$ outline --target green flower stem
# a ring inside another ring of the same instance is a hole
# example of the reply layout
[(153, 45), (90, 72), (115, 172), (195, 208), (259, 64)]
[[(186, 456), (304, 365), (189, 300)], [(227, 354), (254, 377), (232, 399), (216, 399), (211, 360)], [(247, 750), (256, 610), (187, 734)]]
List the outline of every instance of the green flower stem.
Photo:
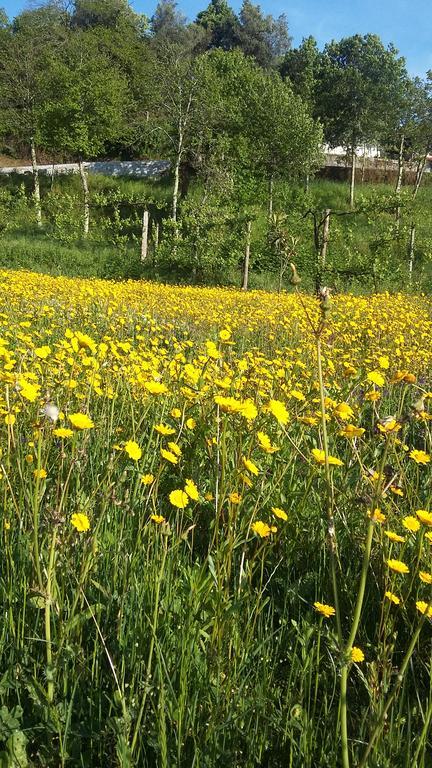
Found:
[(54, 696), (54, 682), (52, 676), (53, 672), (52, 665), (52, 649), (51, 626), (51, 612), (52, 590), (52, 579), (54, 571), (57, 530), (55, 526), (51, 543), (48, 567), (46, 592), (45, 601), (45, 633), (46, 649), (47, 671), (48, 678), (47, 689), (47, 698), (49, 703), (52, 703)]
[(349, 768), (350, 764), (348, 746), (347, 709), (347, 695), (348, 675), (351, 651), (356, 637), (361, 617), (372, 546), (374, 525), (373, 516), (373, 510), (381, 494), (382, 476), (385, 463), (388, 451), (388, 439), (384, 448), (383, 453), (379, 467), (379, 474), (373, 501), (372, 504), (371, 516), (367, 530), (366, 541), (361, 574), (356, 603), (349, 637), (344, 650), (341, 673), (340, 692), (341, 696), (340, 707), (341, 732), (342, 748), (342, 762), (344, 768)]
[(42, 577), (42, 573), (40, 560), (39, 539), (39, 527), (40, 505), (39, 493), (40, 487), (40, 481), (39, 472), (41, 468), (42, 440), (42, 435), (39, 429), (37, 452), (37, 470), (33, 498), (33, 552), (38, 586), (41, 593), (43, 593), (44, 586)]
[(342, 647), (343, 639), (340, 613), (339, 606), (339, 596), (336, 563), (337, 565), (337, 545), (334, 514), (334, 501), (333, 486), (329, 458), (328, 437), (327, 433), (325, 400), (322, 363), (321, 338), (321, 333), (319, 329), (316, 335), (317, 343), (316, 347), (317, 351), (317, 363), (320, 394), (321, 416), (322, 435), (325, 458), (325, 470), (327, 497), (327, 507), (328, 529), (330, 556), (331, 573), (333, 593), (333, 598), (335, 606), (337, 629), (340, 647)]
[(160, 595), (160, 591), (164, 572), (168, 546), (166, 536), (164, 536), (164, 540), (162, 560), (155, 589), (155, 600), (151, 628), (151, 635), (149, 651), (147, 663), (145, 685), (140, 707), (136, 722), (131, 744), (131, 753), (134, 754), (143, 716), (149, 688), (148, 684), (151, 676), (151, 671), (158, 621)]
[[(369, 755), (379, 735), (386, 720), (389, 711), (398, 693), (406, 671), (419, 637), (420, 633), (425, 621), (430, 608), (432, 607), (432, 598), (431, 598), (412, 638), (399, 670), (394, 688), (383, 709), (367, 746), (362, 758), (358, 765), (358, 768), (366, 768)], [(415, 765), (415, 760), (412, 764)]]

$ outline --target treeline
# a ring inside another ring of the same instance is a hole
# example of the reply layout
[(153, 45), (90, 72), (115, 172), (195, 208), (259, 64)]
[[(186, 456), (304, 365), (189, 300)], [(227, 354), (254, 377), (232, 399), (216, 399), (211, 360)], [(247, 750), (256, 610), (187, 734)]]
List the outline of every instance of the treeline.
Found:
[[(34, 203), (38, 225), (43, 223), (37, 167), (38, 158), (75, 159), (158, 157), (171, 160), (173, 178), (171, 203), (166, 218), (171, 220), (176, 254), (181, 254), (182, 235), (191, 229), (198, 232), (193, 243), (187, 234), (185, 248), (189, 254), (222, 220), (233, 233), (233, 220), (246, 231), (257, 202), (268, 207), (267, 245), (272, 239), (275, 185), (300, 179), (304, 186), (323, 162), (322, 144), (343, 145), (351, 158), (350, 203), (354, 206), (356, 151), (361, 144), (377, 144), (398, 161), (396, 196), (401, 192), (404, 166), (408, 160), (416, 167), (415, 196), (420, 185), (432, 142), (432, 113), (431, 72), (423, 80), (409, 78), (404, 60), (393, 46), (385, 47), (377, 35), (357, 35), (329, 43), (320, 51), (313, 37), (306, 37), (298, 48), (292, 48), (287, 19), (263, 14), (259, 6), (245, 0), (237, 15), (224, 0), (214, 0), (189, 23), (172, 0), (160, 0), (151, 19), (135, 13), (127, 0), (52, 0), (31, 7), (9, 22), (4, 12), (0, 19), (0, 146), (7, 155), (31, 156), (34, 168)], [(84, 204), (84, 235), (89, 233), (90, 197), (86, 175), (81, 164)], [(191, 178), (200, 188), (200, 198), (193, 201), (187, 194)], [(226, 239), (225, 254), (234, 246)], [(207, 239), (203, 251), (214, 246)], [(179, 201), (183, 217), (179, 225)]]

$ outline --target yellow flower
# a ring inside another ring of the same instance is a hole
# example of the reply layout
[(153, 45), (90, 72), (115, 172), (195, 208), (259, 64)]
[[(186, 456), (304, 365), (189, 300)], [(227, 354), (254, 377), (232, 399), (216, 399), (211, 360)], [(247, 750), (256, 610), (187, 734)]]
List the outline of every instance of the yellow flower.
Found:
[(369, 511), (367, 512), (367, 516), (375, 522), (382, 523), (386, 522), (386, 517), (381, 511), (378, 507), (372, 511), (374, 512)]
[[(319, 465), (324, 466), (325, 464), (325, 454), (324, 450), (314, 448), (311, 452), (312, 456)], [(329, 455), (328, 460), (329, 464), (333, 466), (342, 466), (343, 462), (339, 459)]]
[(231, 331), (227, 329), (224, 329), (219, 332), (219, 338), (223, 341), (228, 341), (231, 337)]
[(399, 605), (401, 601), (400, 598), (390, 591), (386, 591), (385, 593), (385, 597), (391, 602), (396, 605)]
[(425, 538), (428, 539), (429, 542), (432, 543), (432, 532), (428, 532), (425, 534)]
[(365, 429), (356, 426), (352, 424), (347, 424), (344, 428), (338, 435), (346, 437), (352, 439), (356, 437), (361, 437), (365, 433)]
[(243, 415), (246, 420), (251, 421), (257, 417), (258, 413), (257, 409), (254, 403), (251, 399), (246, 399), (248, 400), (243, 401), (241, 405), (241, 415)]
[(64, 439), (65, 439), (69, 438), (73, 436), (73, 430), (72, 430), (68, 428), (58, 428), (53, 430), (53, 434), (58, 437)]
[(429, 604), (424, 601), (417, 601), (416, 604), (417, 609), (423, 614), (427, 613), (427, 617), (432, 617), (432, 607), (431, 605), (428, 609), (428, 605)]
[(416, 514), (420, 521), (426, 525), (431, 526), (432, 526), (432, 513), (428, 511), (424, 510), (417, 510), (415, 514)]
[(411, 532), (416, 532), (420, 529), (420, 524), (418, 520), (413, 516), (407, 516), (402, 519), (402, 523), (405, 528)]
[(351, 661), (355, 662), (356, 663), (363, 662), (365, 658), (363, 651), (360, 648), (353, 646), (351, 650)]
[(84, 532), (90, 530), (90, 523), (89, 519), (87, 515), (83, 513), (74, 513), (71, 518), (71, 523), (75, 528), (79, 532)]
[(405, 574), (409, 573), (409, 569), (407, 565), (401, 561), (396, 560), (392, 559), (388, 559), (387, 562), (388, 567), (395, 572), (403, 574)]
[(383, 369), (385, 370), (389, 368), (390, 362), (388, 357), (386, 356), (380, 356), (378, 359), (379, 366)]
[(250, 460), (246, 457), (242, 455), (242, 461), (245, 468), (252, 474), (256, 476), (259, 474), (259, 470), (257, 466)]
[(390, 530), (387, 530), (384, 532), (390, 541), (400, 543), (404, 543), (406, 538)]
[(410, 454), (409, 452), (409, 457), (413, 459), (417, 464), (426, 464), (430, 462), (431, 458), (429, 454), (422, 450), (411, 450)]
[(192, 430), (195, 428), (196, 424), (196, 423), (195, 419), (191, 418), (188, 418), (185, 423), (187, 428), (190, 430)]
[(178, 456), (177, 456), (172, 452), (165, 449), (161, 449), (160, 451), (162, 458), (166, 459), (169, 462), (173, 464), (177, 464), (178, 462)]
[(35, 355), (40, 359), (46, 359), (49, 355), (51, 353), (51, 349), (49, 346), (45, 345), (46, 346), (42, 346), (35, 349)]
[(240, 503), (242, 499), (241, 495), (236, 492), (231, 492), (228, 497), (230, 502), (235, 505), (240, 504)]
[(183, 509), (187, 506), (189, 502), (189, 498), (186, 492), (180, 489), (177, 489), (172, 491), (169, 495), (169, 500), (171, 504), (175, 507), (179, 509)]
[(428, 584), (432, 584), (432, 574), (428, 573), (429, 572), (420, 571), (419, 574), (420, 580), (424, 583)]
[(146, 486), (152, 484), (154, 480), (155, 479), (153, 474), (149, 473), (141, 476), (141, 483)]
[(377, 370), (368, 373), (367, 376), (368, 381), (369, 381), (379, 387), (383, 386), (385, 382), (385, 379), (381, 372)]
[(168, 447), (170, 451), (178, 457), (180, 457), (182, 452), (181, 451), (180, 447), (176, 443), (172, 442), (168, 442)]
[(287, 514), (283, 509), (276, 507), (272, 507), (271, 509), (273, 513), (276, 517), (285, 521), (289, 518)]
[(200, 500), (199, 499), (199, 492), (197, 487), (192, 479), (186, 479), (185, 486), (184, 490), (191, 500), (196, 501)]
[(345, 402), (340, 402), (335, 408), (333, 412), (337, 416), (343, 420), (347, 420), (354, 415), (353, 409)]
[(390, 485), (390, 491), (395, 495), (402, 497), (404, 496), (404, 492), (403, 491), (400, 487), (392, 485), (391, 487)]
[(392, 433), (393, 434), (397, 432), (401, 429), (401, 425), (393, 417), (388, 419), (382, 420), (382, 422), (377, 424), (378, 430), (383, 434), (388, 434)]
[(294, 389), (289, 392), (290, 396), (297, 400), (303, 403), (306, 399), (305, 395), (300, 391)]
[(11, 426), (13, 426), (16, 422), (16, 418), (14, 414), (7, 414), (4, 420), (6, 425)]
[(181, 417), (182, 413), (180, 409), (178, 408), (173, 408), (171, 411), (171, 416), (174, 418), (178, 419)]
[(74, 428), (80, 430), (90, 429), (94, 427), (94, 422), (85, 414), (77, 412), (79, 413), (73, 413), (68, 416), (69, 420)]
[(278, 446), (273, 446), (270, 439), (266, 433), (262, 432), (258, 432), (257, 435), (258, 442), (260, 446), (266, 453), (271, 454), (280, 450)]
[(297, 420), (309, 426), (316, 426), (318, 422), (318, 418), (317, 418), (313, 416), (305, 416), (303, 417), (299, 416)]
[(47, 473), (45, 469), (43, 468), (39, 469), (38, 471), (38, 469), (34, 470), (33, 474), (36, 480), (37, 479), (44, 479), (47, 477)]
[(272, 532), (276, 532), (277, 528), (274, 526), (270, 526), (262, 521), (256, 521), (252, 526), (252, 531), (258, 535), (259, 537), (264, 538), (269, 537)]
[(331, 606), (326, 604), (323, 604), (319, 602), (314, 602), (314, 607), (317, 612), (321, 614), (327, 618), (334, 616), (336, 612), (334, 607)]
[(166, 436), (174, 434), (176, 430), (162, 423), (160, 423), (154, 427), (156, 431), (160, 434), (164, 436)]
[(165, 394), (169, 391), (166, 386), (160, 382), (156, 381), (148, 381), (143, 384), (145, 388), (150, 394), (159, 395)]
[(271, 399), (268, 404), (268, 409), (271, 413), (282, 426), (286, 425), (289, 419), (288, 412), (283, 402), (279, 401), (280, 400)]
[(138, 444), (134, 441), (129, 440), (125, 443), (124, 450), (132, 460), (137, 461), (142, 457), (142, 451)]
[(365, 394), (364, 399), (368, 401), (374, 402), (379, 400), (381, 398), (381, 394), (378, 390), (373, 390)]
[(152, 514), (150, 517), (151, 520), (157, 524), (161, 524), (166, 521), (165, 520), (165, 519), (162, 515)]

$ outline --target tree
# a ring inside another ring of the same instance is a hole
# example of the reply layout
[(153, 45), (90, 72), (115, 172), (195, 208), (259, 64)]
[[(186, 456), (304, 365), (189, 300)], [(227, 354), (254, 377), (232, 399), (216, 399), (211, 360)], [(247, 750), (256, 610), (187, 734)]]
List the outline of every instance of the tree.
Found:
[(321, 54), (318, 48), (316, 40), (310, 36), (304, 39), (299, 47), (288, 51), (280, 65), (279, 70), (282, 77), (289, 79), (294, 92), (310, 105), (312, 113), (315, 114), (316, 110), (316, 88), (321, 60)]
[(264, 73), (260, 72), (251, 91), (247, 95), (248, 108), (250, 116), (248, 122), (251, 146), (253, 153), (253, 162), (257, 172), (267, 180), (269, 187), (269, 217), (273, 213), (273, 183), (276, 178), (287, 179), (307, 176), (320, 165), (321, 156), (322, 128), (313, 118), (306, 103), (298, 96), (294, 94), (288, 83), (284, 82), (277, 73)]
[(56, 7), (51, 5), (31, 11), (26, 11), (17, 17), (11, 26), (0, 30), (2, 34), (2, 58), (0, 66), (0, 111), (2, 115), (3, 135), (30, 151), (33, 169), (33, 194), (38, 225), (42, 226), (42, 217), (37, 159), (37, 149), (40, 136), (40, 113), (46, 97), (44, 81), (44, 72), (51, 58), (55, 56), (63, 44), (65, 36), (63, 18)]
[(125, 132), (129, 94), (127, 80), (106, 55), (95, 49), (93, 35), (82, 32), (71, 35), (61, 58), (53, 59), (45, 73), (45, 85), (47, 96), (41, 111), (41, 137), (43, 145), (50, 150), (69, 154), (77, 158), (79, 162), (84, 195), (84, 237), (89, 233), (89, 191), (82, 159), (103, 155)]
[(267, 68), (276, 63), (279, 58), (289, 49), (291, 41), (288, 31), (286, 17), (282, 15), (276, 20), (270, 15), (264, 16), (259, 5), (255, 5), (249, 0), (243, 0), (239, 17), (240, 24), (239, 35), (239, 46), (247, 56), (252, 56), (260, 66)]
[(326, 141), (332, 146), (344, 145), (351, 155), (350, 205), (354, 204), (356, 147), (362, 144), (377, 142), (388, 129), (387, 118), (395, 93), (400, 91), (401, 84), (407, 76), (404, 59), (398, 57), (396, 49), (391, 45), (386, 48), (378, 36), (369, 34), (364, 36), (356, 35), (326, 45), (322, 59), (317, 87), (317, 111), (324, 125)]
[(197, 25), (204, 28), (208, 37), (208, 49), (221, 48), (226, 51), (232, 50), (240, 44), (240, 35), (239, 22), (237, 17), (233, 10), (228, 6), (227, 0), (210, 0), (209, 6), (198, 14), (196, 20)]
[(150, 27), (152, 34), (158, 41), (162, 41), (166, 43), (180, 43), (184, 34), (187, 21), (186, 17), (178, 10), (176, 0), (159, 0), (150, 22)]

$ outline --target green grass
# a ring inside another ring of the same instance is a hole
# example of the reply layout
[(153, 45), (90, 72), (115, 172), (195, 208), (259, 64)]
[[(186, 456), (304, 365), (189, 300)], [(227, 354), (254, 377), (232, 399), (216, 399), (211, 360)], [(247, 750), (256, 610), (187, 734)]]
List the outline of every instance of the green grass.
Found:
[[(25, 268), (57, 274), (118, 278), (146, 278), (180, 283), (201, 282), (240, 285), (244, 235), (241, 228), (233, 238), (236, 215), (233, 209), (226, 223), (218, 224), (217, 206), (226, 213), (227, 205), (224, 197), (211, 203), (213, 222), (201, 221), (200, 268), (196, 268), (196, 242), (190, 210), (200, 213), (203, 194), (201, 185), (192, 183), (186, 200), (188, 208), (184, 243), (178, 260), (173, 259), (173, 241), (163, 241), (169, 231), (163, 223), (170, 210), (171, 181), (168, 177), (158, 182), (92, 176), (90, 182), (92, 198), (90, 237), (84, 242), (81, 236), (82, 209), (80, 181), (78, 176), (57, 177), (54, 181), (42, 176), (43, 231), (36, 229), (31, 198), (31, 176), (0, 179), (0, 232), (0, 264), (14, 268)], [(312, 289), (315, 281), (316, 263), (312, 217), (306, 210), (315, 211), (319, 220), (326, 207), (332, 209), (329, 245), (323, 279), (336, 290), (370, 291), (376, 289), (397, 289), (408, 285), (408, 247), (410, 227), (413, 216), (416, 223), (415, 256), (412, 289), (426, 289), (431, 277), (432, 239), (431, 183), (427, 174), (417, 199), (414, 213), (410, 213), (410, 188), (403, 189), (402, 217), (399, 233), (395, 231), (394, 211), (386, 210), (393, 193), (392, 187), (385, 185), (357, 184), (357, 206), (365, 211), (352, 216), (348, 214), (348, 184), (318, 179), (312, 181), (307, 199), (298, 185), (275, 184), (274, 210), (287, 216), (284, 226), (289, 236), (296, 239), (292, 255), (302, 274), (305, 287)], [(277, 261), (267, 241), (266, 186), (256, 184), (256, 203), (248, 208), (254, 219), (252, 230), (250, 287), (277, 290), (279, 282)], [(151, 229), (149, 255), (146, 266), (140, 265), (140, 244), (142, 208), (140, 204), (107, 202), (114, 193), (118, 200), (148, 201), (152, 222), (160, 221), (160, 247), (156, 254), (154, 247), (154, 224)], [(287, 271), (282, 282), (287, 287)]]

